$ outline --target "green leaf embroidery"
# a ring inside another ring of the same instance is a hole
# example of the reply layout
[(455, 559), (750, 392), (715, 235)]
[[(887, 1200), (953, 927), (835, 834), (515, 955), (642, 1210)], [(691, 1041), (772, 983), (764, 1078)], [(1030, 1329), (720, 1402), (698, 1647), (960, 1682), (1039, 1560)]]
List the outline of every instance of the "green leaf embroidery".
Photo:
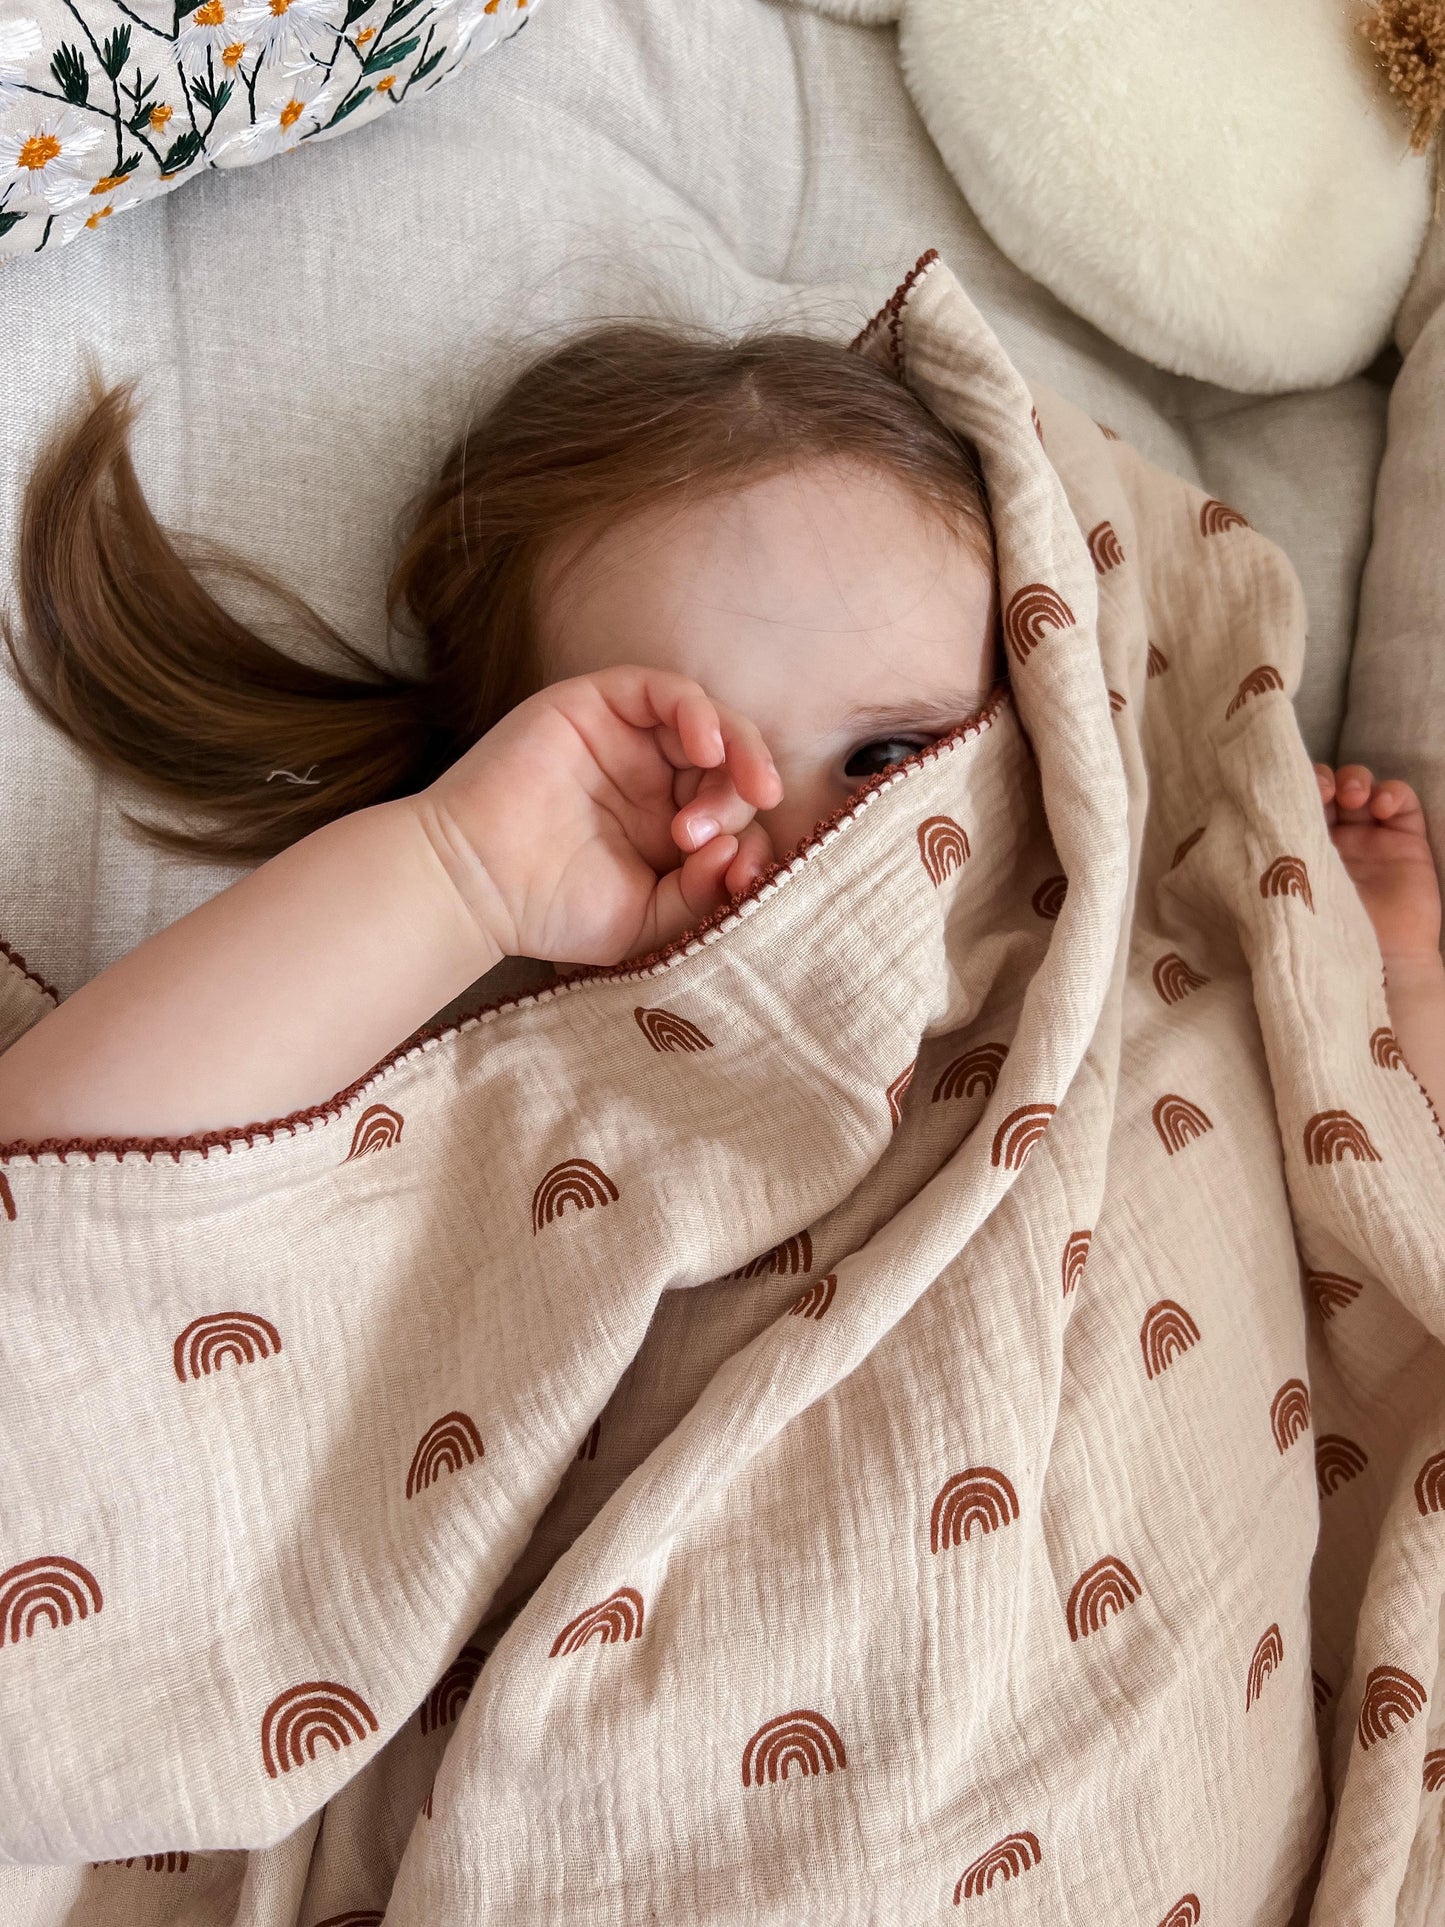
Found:
[(446, 47), (441, 47), (417, 65), (410, 77), (412, 81), (422, 80), (438, 66), (447, 51)]
[(335, 126), (357, 108), (374, 90), (369, 85), (346, 100), (332, 117), (327, 127)]
[(234, 83), (228, 79), (218, 90), (214, 90), (207, 82), (198, 78), (192, 81), (192, 91), (196, 99), (214, 120), (224, 108), (232, 94)]
[(419, 6), (426, 4), (426, 0), (402, 0), (402, 4), (396, 6), (388, 16), (386, 24), (387, 30), (393, 29)]
[(137, 152), (124, 158), (120, 165), (115, 170), (115, 175), (120, 178), (125, 178), (134, 172), (141, 164), (141, 153)]
[(108, 77), (114, 81), (123, 69), (129, 56), (131, 36), (131, 31), (128, 23), (112, 33), (101, 46), (101, 63)]
[(367, 74), (397, 65), (419, 46), (420, 35), (417, 35), (376, 48), (363, 64), (362, 73)]
[(343, 31), (349, 29), (353, 23), (361, 17), (372, 4), (372, 0), (349, 0), (347, 11), (343, 25)]
[(202, 143), (200, 134), (194, 130), (189, 130), (170, 147), (163, 160), (161, 172), (167, 175), (181, 171), (194, 159), (201, 149)]
[(4, 235), (14, 226), (25, 218), (23, 213), (12, 211), (0, 211), (0, 236)]
[(55, 79), (66, 99), (75, 105), (85, 105), (88, 101), (90, 78), (82, 51), (71, 43), (63, 43), (52, 59), (51, 70)]

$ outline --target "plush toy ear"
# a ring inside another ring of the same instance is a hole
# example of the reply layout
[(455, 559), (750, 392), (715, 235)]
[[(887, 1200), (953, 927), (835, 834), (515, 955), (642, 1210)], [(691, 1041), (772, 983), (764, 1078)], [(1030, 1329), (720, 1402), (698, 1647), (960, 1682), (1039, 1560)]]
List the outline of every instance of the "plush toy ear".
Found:
[(860, 25), (881, 25), (897, 21), (902, 13), (905, 0), (792, 0), (793, 4), (807, 7), (811, 10)]

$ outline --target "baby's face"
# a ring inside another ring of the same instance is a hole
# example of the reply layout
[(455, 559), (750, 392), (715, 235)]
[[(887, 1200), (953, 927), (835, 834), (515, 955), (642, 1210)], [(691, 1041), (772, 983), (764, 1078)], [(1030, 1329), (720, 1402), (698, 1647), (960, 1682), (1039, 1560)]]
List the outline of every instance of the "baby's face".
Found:
[(777, 807), (757, 813), (782, 858), (869, 777), (961, 723), (982, 705), (991, 686), (998, 613), (994, 570), (892, 478), (862, 465), (816, 462), (681, 509), (649, 507), (603, 535), (571, 575), (552, 586), (545, 570), (539, 601), (540, 638), (549, 680), (629, 662), (678, 670), (757, 723), (779, 770), (785, 793)]

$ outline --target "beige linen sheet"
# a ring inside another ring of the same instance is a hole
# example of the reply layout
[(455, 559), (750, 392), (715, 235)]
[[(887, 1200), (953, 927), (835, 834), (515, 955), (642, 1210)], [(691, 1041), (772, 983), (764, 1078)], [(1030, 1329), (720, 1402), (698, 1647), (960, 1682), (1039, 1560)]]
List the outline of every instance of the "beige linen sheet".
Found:
[[(5, 1923), (295, 1923), (980, 1922), (1210, 1927), (1439, 1921), (1445, 1905), (1445, 1732), (1437, 1677), (1445, 1551), (1445, 1144), (1391, 1033), (1378, 944), (1329, 838), (1294, 711), (1306, 613), (1291, 565), (1230, 506), (1157, 469), (1055, 392), (1025, 385), (944, 260), (929, 253), (857, 343), (981, 447), (996, 522), (1012, 690), (963, 728), (867, 786), (785, 872), (654, 962), (545, 988), (410, 1043), (325, 1107), (193, 1141), (0, 1147), (5, 1394), (0, 1399), (0, 1854)], [(0, 981), (0, 1037), (20, 1034), (50, 999), (14, 960)]]

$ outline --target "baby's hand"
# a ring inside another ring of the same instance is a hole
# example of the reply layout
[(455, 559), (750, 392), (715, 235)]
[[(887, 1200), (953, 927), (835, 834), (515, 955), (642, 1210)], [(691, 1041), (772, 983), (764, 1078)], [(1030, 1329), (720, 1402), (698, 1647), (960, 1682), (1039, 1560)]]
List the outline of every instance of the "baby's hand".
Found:
[(472, 912), (506, 955), (606, 966), (662, 947), (751, 885), (775, 859), (771, 841), (754, 814), (781, 801), (782, 782), (755, 724), (709, 697), (696, 681), (675, 672), (625, 664), (550, 684), (512, 709), (436, 781), (414, 799), (434, 847)]
[(1395, 778), (1376, 783), (1369, 769), (1355, 763), (1333, 771), (1324, 763), (1314, 764), (1331, 837), (1372, 920), (1384, 960), (1438, 960), (1442, 907), (1438, 879), (1420, 803), (1409, 785)]

